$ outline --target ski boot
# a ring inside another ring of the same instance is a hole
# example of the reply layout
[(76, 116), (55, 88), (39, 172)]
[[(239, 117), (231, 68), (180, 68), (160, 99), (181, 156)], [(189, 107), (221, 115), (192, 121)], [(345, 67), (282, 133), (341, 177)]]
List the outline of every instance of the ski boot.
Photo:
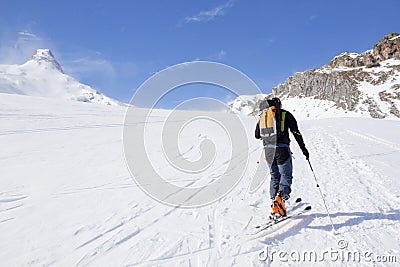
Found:
[(285, 201), (289, 199), (289, 195), (285, 195), (281, 192), (279, 192), (275, 198), (271, 199), (272, 202), (271, 207), (271, 214), (270, 219), (276, 219), (280, 217), (284, 217), (287, 216), (286, 210)]
[(278, 209), (278, 206), (276, 201), (275, 198), (271, 198), (271, 212), (269, 218), (271, 220), (275, 220), (279, 218), (280, 217)]

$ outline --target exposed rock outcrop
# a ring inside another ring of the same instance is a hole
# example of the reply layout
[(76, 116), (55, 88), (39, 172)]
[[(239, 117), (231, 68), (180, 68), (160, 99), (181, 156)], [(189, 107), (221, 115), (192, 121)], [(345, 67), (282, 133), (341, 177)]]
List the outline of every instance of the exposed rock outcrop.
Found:
[[(333, 108), (343, 110), (345, 115), (348, 111), (375, 118), (400, 117), (400, 35), (397, 33), (390, 33), (377, 42), (372, 49), (362, 53), (355, 53), (345, 52), (333, 58), (330, 63), (319, 68), (297, 73), (287, 79), (284, 83), (272, 88), (272, 96), (280, 97), (285, 99), (296, 98), (312, 99), (313, 105), (316, 104), (315, 100), (320, 100), (325, 109)], [(252, 101), (256, 104), (252, 105), (253, 115), (257, 110), (257, 101)], [(241, 101), (241, 109), (244, 109), (243, 105), (247, 105), (246, 101)], [(327, 107), (327, 102), (332, 103), (331, 107)]]
[(393, 58), (400, 59), (400, 35), (394, 32), (389, 34), (382, 38), (379, 42), (375, 44), (373, 49), (360, 54), (356, 53), (345, 52), (335, 57), (328, 65), (334, 68), (339, 67), (360, 67), (364, 66), (369, 67), (376, 67), (380, 65), (379, 63), (386, 60)]
[(49, 64), (62, 73), (64, 73), (62, 68), (61, 66), (55, 58), (50, 49), (37, 49), (31, 58), (31, 60), (33, 60), (39, 63), (40, 64), (43, 62)]
[(335, 57), (329, 64), (316, 69), (298, 73), (272, 89), (273, 96), (286, 97), (311, 97), (317, 99), (333, 101), (336, 107), (351, 111), (367, 110), (372, 118), (384, 118), (389, 116), (390, 114), (400, 118), (400, 112), (396, 105), (396, 100), (400, 100), (400, 35), (397, 33), (392, 33), (387, 35), (376, 44), (373, 49), (360, 54), (345, 52)]

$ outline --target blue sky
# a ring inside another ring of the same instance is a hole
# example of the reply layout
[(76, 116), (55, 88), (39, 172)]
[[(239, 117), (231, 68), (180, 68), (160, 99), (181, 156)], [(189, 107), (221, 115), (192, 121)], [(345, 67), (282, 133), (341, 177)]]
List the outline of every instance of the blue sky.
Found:
[[(400, 0), (371, 0), (285, 0), (279, 1), (257, 0), (248, 1), (244, 0), (184, 0), (108, 1), (104, 0), (80, 1), (48, 1), (40, 0), (34, 1), (2, 0), (0, 4), (0, 63), (21, 63), (27, 60), (36, 48), (50, 48), (66, 73), (114, 98), (128, 102), (136, 88), (153, 74), (169, 66), (188, 61), (199, 60), (210, 60), (230, 65), (245, 73), (266, 93), (270, 92), (272, 87), (284, 81), (295, 72), (318, 67), (327, 63), (337, 54), (346, 51), (362, 52), (372, 48), (377, 41), (389, 32), (400, 32)], [(210, 87), (208, 93), (212, 94)]]

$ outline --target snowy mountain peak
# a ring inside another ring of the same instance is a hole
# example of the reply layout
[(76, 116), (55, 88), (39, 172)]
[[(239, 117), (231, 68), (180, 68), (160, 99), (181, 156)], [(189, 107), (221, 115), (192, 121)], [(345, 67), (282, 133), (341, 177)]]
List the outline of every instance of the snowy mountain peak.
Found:
[(64, 73), (60, 64), (58, 63), (50, 49), (37, 49), (31, 58), (31, 60), (35, 61), (40, 64), (49, 64), (62, 73)]
[(50, 49), (37, 49), (29, 61), (21, 65), (0, 65), (0, 93), (17, 94), (32, 96), (44, 97), (56, 99), (65, 99), (78, 101), (111, 105), (121, 105), (121, 103), (108, 97), (87, 85), (81, 83), (63, 72), (62, 68), (55, 58)]

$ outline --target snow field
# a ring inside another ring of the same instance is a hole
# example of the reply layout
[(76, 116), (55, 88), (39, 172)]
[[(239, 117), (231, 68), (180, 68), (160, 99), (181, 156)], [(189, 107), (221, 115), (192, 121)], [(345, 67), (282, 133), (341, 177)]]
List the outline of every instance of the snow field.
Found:
[[(249, 132), (250, 155), (248, 172), (232, 191), (213, 204), (199, 208), (177, 208), (163, 205), (147, 196), (133, 181), (125, 164), (122, 143), (122, 131), (125, 108), (15, 95), (0, 94), (0, 240), (0, 261), (4, 266), (39, 265), (74, 266), (258, 266), (268, 265), (309, 266), (307, 262), (302, 263), (273, 261), (259, 262), (259, 252), (267, 246), (272, 250), (292, 251), (338, 249), (338, 240), (346, 240), (349, 250), (371, 251), (376, 255), (396, 255), (400, 261), (400, 200), (399, 163), (400, 143), (398, 139), (400, 124), (399, 120), (380, 120), (361, 118), (310, 119), (298, 122), (311, 156), (310, 158), (338, 234), (332, 236), (330, 223), (310, 169), (294, 140), (291, 147), (295, 157), (294, 162), (293, 199), (300, 196), (314, 207), (310, 213), (254, 237), (248, 234), (252, 227), (267, 217), (269, 210), (268, 180), (254, 194), (246, 193), (252, 174), (257, 167), (257, 160), (262, 149), (260, 142), (252, 138), (255, 122), (254, 118), (242, 118)], [(189, 152), (192, 144), (197, 145), (189, 135), (184, 133), (182, 149)], [(315, 263), (321, 266), (342, 266), (342, 262)], [(187, 156), (197, 158), (196, 147)], [(210, 177), (201, 177), (200, 185)], [(186, 182), (176, 176), (176, 183)], [(375, 264), (364, 262), (360, 265), (371, 266)], [(151, 157), (158, 158), (156, 150)], [(246, 152), (242, 156), (246, 161)]]

